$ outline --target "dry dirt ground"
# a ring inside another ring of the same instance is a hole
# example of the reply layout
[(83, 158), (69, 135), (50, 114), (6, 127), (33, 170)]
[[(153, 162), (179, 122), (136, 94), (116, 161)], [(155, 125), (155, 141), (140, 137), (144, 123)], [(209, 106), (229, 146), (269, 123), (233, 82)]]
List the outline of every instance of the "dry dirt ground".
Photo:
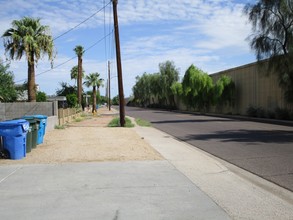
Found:
[(98, 110), (96, 117), (89, 113), (88, 112), (88, 117), (84, 117), (84, 120), (79, 122), (74, 122), (67, 125), (65, 129), (57, 129), (47, 132), (44, 137), (44, 143), (39, 145), (29, 153), (28, 153), (26, 157), (20, 160), (0, 160), (0, 165), (9, 164), (32, 164), (39, 163), (43, 164), (75, 162), (88, 162), (111, 161), (149, 160), (161, 160), (163, 157), (148, 144), (137, 134), (133, 128), (110, 128), (106, 126), (115, 116), (115, 110), (110, 111), (104, 107)]

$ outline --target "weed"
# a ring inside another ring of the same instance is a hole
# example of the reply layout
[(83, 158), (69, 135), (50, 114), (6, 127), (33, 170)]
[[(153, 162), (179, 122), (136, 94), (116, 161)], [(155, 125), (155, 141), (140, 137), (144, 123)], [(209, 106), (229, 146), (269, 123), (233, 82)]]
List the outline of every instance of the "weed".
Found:
[(73, 120), (76, 122), (81, 122), (83, 119), (79, 117), (78, 117)]
[[(114, 118), (108, 125), (108, 127), (121, 127), (120, 122), (120, 118), (118, 117)], [(125, 127), (134, 127), (134, 125), (129, 118), (126, 117), (125, 120)]]
[(151, 125), (151, 123), (145, 120), (138, 118), (135, 119), (135, 120), (138, 125), (144, 127), (150, 127)]
[(55, 125), (55, 127), (53, 128), (58, 129), (65, 129), (65, 126), (63, 125)]

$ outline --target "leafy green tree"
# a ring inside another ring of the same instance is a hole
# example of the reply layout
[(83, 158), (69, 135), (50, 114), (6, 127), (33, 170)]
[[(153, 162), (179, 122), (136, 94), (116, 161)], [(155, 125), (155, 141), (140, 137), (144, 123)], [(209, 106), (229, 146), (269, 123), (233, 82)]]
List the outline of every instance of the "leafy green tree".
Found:
[(182, 95), (184, 103), (189, 107), (198, 108), (198, 110), (202, 111), (207, 111), (210, 105), (213, 104), (213, 82), (211, 78), (208, 74), (197, 68), (193, 65), (191, 65), (187, 70), (185, 73), (182, 84)]
[(180, 82), (176, 82), (172, 84), (171, 89), (173, 94), (179, 96), (179, 97), (183, 94), (183, 90), (182, 85)]
[(99, 103), (101, 104), (109, 102), (108, 101), (108, 97), (104, 96), (100, 96), (99, 100), (101, 101)]
[(162, 86), (160, 82), (160, 73), (155, 73), (150, 75), (150, 89), (152, 97), (151, 96), (152, 100), (152, 103), (155, 103), (154, 97), (155, 98), (159, 99), (157, 100), (162, 100), (162, 95), (163, 97), (161, 90), (162, 92)]
[(235, 84), (231, 78), (231, 77), (224, 75), (220, 77), (220, 78), (216, 83), (214, 89), (214, 94), (215, 104), (220, 107), (224, 106), (225, 105), (233, 105), (233, 104), (235, 100)]
[(9, 70), (9, 65), (5, 65), (1, 64), (2, 61), (0, 60), (0, 101), (3, 102), (11, 102), (16, 101), (17, 97), (17, 92), (15, 88), (14, 81), (14, 76), (12, 72), (10, 71)]
[(69, 94), (77, 94), (77, 88), (76, 86), (72, 86), (68, 84), (65, 82), (60, 82), (60, 86), (62, 87), (56, 90), (56, 95), (59, 96), (67, 96)]
[(67, 96), (66, 94), (66, 98), (68, 106), (68, 107), (73, 108), (77, 106), (78, 100), (76, 94), (68, 94)]
[(54, 49), (52, 36), (49, 33), (49, 27), (41, 25), (39, 18), (36, 18), (25, 17), (20, 20), (14, 20), (12, 23), (12, 28), (6, 30), (2, 36), (4, 40), (4, 45), (6, 53), (9, 53), (9, 57), (12, 59), (20, 60), (24, 54), (26, 55), (28, 67), (28, 99), (31, 103), (36, 101), (35, 71), (35, 65), (41, 57), (46, 53), (52, 65), (53, 57), (53, 49)]
[(119, 96), (118, 95), (114, 97), (113, 97), (111, 102), (112, 102), (113, 105), (119, 105)]
[(268, 62), (268, 71), (273, 71), (278, 73), (280, 85), (284, 88), (285, 93), (285, 97), (288, 102), (293, 102), (293, 25), (293, 2), (290, 0), (259, 0), (254, 4), (247, 4), (244, 11), (248, 17), (252, 25), (252, 29), (253, 33), (249, 39), (251, 48), (255, 51), (258, 61), (266, 58), (270, 58)]
[(82, 69), (83, 71), (82, 64), (82, 57), (84, 53), (85, 52), (83, 47), (81, 45), (77, 45), (74, 49), (74, 51), (76, 54), (78, 58), (78, 69), (77, 86), (77, 90), (78, 104), (81, 105), (82, 99)]
[(38, 102), (46, 102), (47, 100), (47, 96), (45, 92), (43, 92), (39, 91), (38, 93), (37, 91), (36, 100)]
[(142, 76), (137, 76), (136, 79), (136, 83), (134, 87), (133, 88), (133, 92), (136, 99), (141, 105), (146, 106), (149, 104), (151, 95), (151, 74), (144, 73)]
[(136, 76), (136, 84), (132, 89), (134, 97), (133, 103), (137, 103), (142, 106), (148, 106), (150, 103), (155, 104), (155, 100), (157, 99), (159, 103), (156, 104), (161, 107), (167, 107), (169, 104), (169, 107), (175, 107), (175, 103), (174, 96), (172, 89), (172, 85), (178, 82), (179, 78), (179, 72), (176, 68), (173, 62), (169, 61), (164, 62), (166, 63), (160, 63), (159, 66), (160, 72), (152, 74), (145, 73), (141, 76)]
[(93, 104), (92, 111), (93, 113), (96, 112), (96, 96), (97, 92), (96, 91), (100, 88), (98, 87), (103, 86), (103, 81), (104, 81), (101, 77), (100, 79), (100, 74), (96, 72), (97, 73), (91, 73), (85, 77), (86, 82), (85, 80), (84, 84), (88, 87), (92, 87), (93, 89)]
[(159, 64), (160, 76), (161, 92), (162, 96), (161, 96), (166, 105), (169, 105), (175, 107), (175, 103), (174, 96), (173, 92), (171, 88), (173, 84), (173, 83), (178, 82), (179, 78), (179, 71), (175, 66), (174, 62), (170, 61), (165, 61), (167, 62), (161, 63)]

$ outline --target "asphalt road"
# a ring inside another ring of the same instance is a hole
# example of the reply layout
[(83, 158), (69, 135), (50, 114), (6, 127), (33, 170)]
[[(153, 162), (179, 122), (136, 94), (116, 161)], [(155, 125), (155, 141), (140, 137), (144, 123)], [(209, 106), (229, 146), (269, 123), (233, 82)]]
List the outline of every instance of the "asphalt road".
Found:
[(145, 109), (132, 107), (126, 107), (126, 115), (137, 118), (141, 118), (150, 121), (154, 127), (207, 152), (246, 170), (275, 183), (287, 189), (293, 191), (293, 127), (233, 119), (190, 114), (166, 111)]

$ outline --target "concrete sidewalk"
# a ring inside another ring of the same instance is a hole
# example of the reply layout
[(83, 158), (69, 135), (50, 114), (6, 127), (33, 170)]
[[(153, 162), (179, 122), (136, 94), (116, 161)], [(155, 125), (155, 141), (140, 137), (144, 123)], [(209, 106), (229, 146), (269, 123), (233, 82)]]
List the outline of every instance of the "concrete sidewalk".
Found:
[(28, 219), (32, 220), (47, 219), (94, 219), (113, 220), (123, 219), (127, 220), (148, 219), (174, 219), (178, 220), (205, 219), (293, 219), (293, 198), (292, 193), (211, 156), (156, 129), (136, 126), (135, 131), (160, 153), (167, 160), (157, 161), (82, 163), (72, 163), (48, 165), (18, 165), (0, 166), (0, 219)]
[(190, 181), (167, 161), (146, 161), (142, 162), (116, 162), (45, 165), (4, 166), (0, 168), (0, 207), (1, 219), (25, 219), (32, 220), (49, 219), (67, 219), (91, 219), (114, 220), (122, 219), (126, 220), (173, 219), (181, 220), (196, 219), (229, 219), (228, 215)]

